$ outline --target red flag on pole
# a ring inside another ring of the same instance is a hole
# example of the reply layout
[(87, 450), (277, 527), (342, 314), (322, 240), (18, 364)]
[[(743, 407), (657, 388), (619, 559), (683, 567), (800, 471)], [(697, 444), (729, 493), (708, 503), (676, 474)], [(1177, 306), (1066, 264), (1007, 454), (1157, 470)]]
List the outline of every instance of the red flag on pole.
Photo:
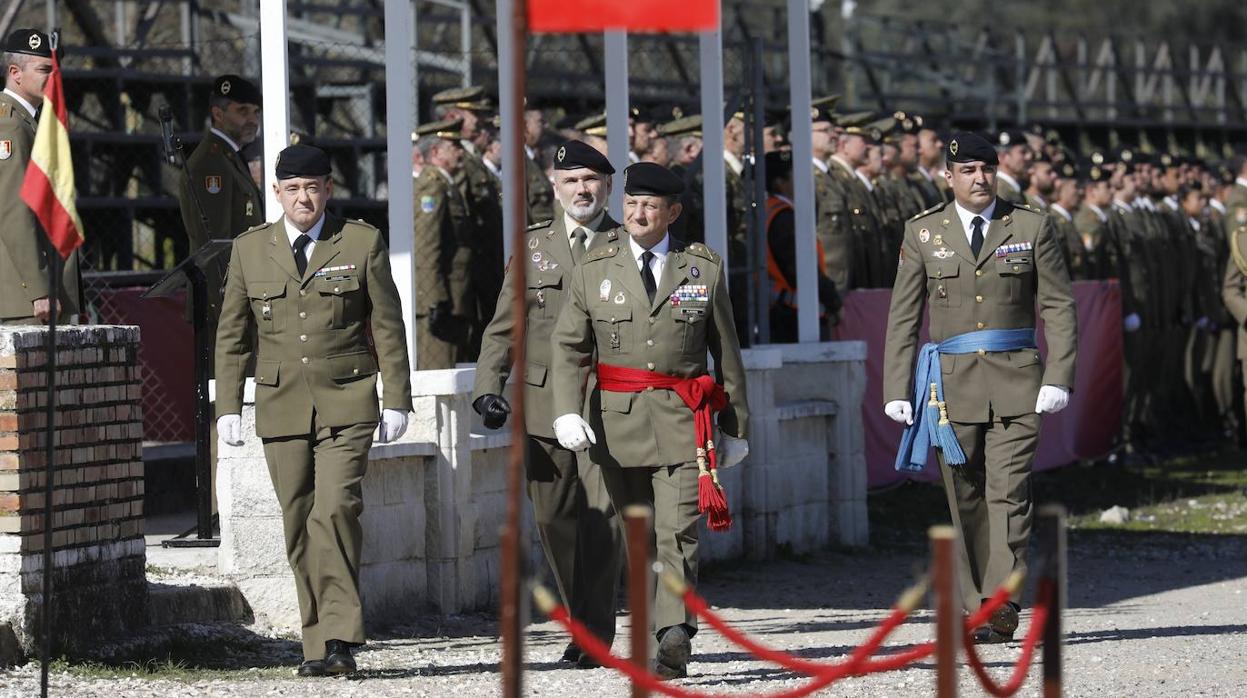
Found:
[(529, 0), (529, 30), (535, 33), (586, 33), (613, 30), (689, 32), (716, 29), (719, 23), (720, 0), (582, 0)]
[(67, 258), (75, 249), (83, 244), (82, 224), (77, 212), (74, 173), (69, 143), (68, 121), (59, 62), (54, 50), (52, 56), (52, 70), (44, 89), (42, 112), (24, 181), (21, 190), (21, 197), (32, 210), (55, 247), (63, 258)]

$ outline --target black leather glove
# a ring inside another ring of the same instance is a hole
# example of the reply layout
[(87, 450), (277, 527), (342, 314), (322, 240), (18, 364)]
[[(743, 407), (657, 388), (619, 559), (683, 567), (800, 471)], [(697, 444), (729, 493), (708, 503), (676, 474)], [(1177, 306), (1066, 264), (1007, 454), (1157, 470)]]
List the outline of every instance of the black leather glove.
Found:
[(489, 429), (497, 429), (502, 427), (511, 411), (508, 401), (502, 396), (495, 394), (484, 394), (472, 403), (473, 408), (483, 419), (484, 426)]
[(455, 341), (453, 330), (452, 308), (449, 302), (442, 302), (431, 307), (428, 314), (428, 328), (435, 338), (448, 342)]

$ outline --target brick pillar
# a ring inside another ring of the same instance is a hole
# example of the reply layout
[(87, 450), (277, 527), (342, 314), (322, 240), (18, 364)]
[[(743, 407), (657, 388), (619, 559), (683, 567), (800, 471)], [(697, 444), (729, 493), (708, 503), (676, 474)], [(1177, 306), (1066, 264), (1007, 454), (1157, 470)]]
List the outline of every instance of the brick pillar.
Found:
[[(143, 491), (141, 380), (138, 359), (138, 327), (85, 326), (58, 329), (53, 536), (53, 622), (56, 653), (73, 654), (147, 623), (147, 603), (142, 511)], [(0, 635), (12, 637), (26, 654), (37, 653), (40, 627), (46, 427), (46, 329), (31, 327), (0, 327)]]

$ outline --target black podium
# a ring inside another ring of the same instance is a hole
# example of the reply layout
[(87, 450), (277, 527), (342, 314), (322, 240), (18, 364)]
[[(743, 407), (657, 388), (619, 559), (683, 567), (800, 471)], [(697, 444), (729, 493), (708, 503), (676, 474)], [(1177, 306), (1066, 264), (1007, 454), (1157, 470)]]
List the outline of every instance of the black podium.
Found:
[(190, 532), (164, 542), (164, 547), (216, 547), (220, 541), (213, 537), (211, 490), (213, 484), (211, 480), (210, 407), (208, 388), (210, 359), (212, 350), (207, 334), (208, 292), (206, 270), (225, 266), (222, 259), (232, 248), (232, 240), (211, 240), (168, 273), (140, 298), (169, 297), (182, 288), (187, 288), (191, 301), (194, 344), (194, 369), (196, 393), (195, 422), (195, 463), (197, 523), (194, 538), (188, 537)]

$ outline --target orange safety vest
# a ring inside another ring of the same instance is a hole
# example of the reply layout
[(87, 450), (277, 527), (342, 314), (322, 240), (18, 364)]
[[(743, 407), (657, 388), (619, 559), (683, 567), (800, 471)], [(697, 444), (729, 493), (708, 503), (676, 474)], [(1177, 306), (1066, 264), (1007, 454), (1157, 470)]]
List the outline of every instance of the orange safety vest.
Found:
[[(767, 271), (772, 283), (772, 302), (781, 304), (796, 309), (797, 304), (788, 300), (796, 298), (796, 287), (787, 281), (774, 258), (768, 239), (767, 249)], [(788, 210), (793, 210), (793, 206), (778, 196), (770, 195), (767, 200), (767, 207), (766, 230), (768, 238), (772, 222), (779, 213)], [(819, 271), (823, 276), (827, 274), (826, 262), (822, 242), (816, 239), (817, 260)]]

